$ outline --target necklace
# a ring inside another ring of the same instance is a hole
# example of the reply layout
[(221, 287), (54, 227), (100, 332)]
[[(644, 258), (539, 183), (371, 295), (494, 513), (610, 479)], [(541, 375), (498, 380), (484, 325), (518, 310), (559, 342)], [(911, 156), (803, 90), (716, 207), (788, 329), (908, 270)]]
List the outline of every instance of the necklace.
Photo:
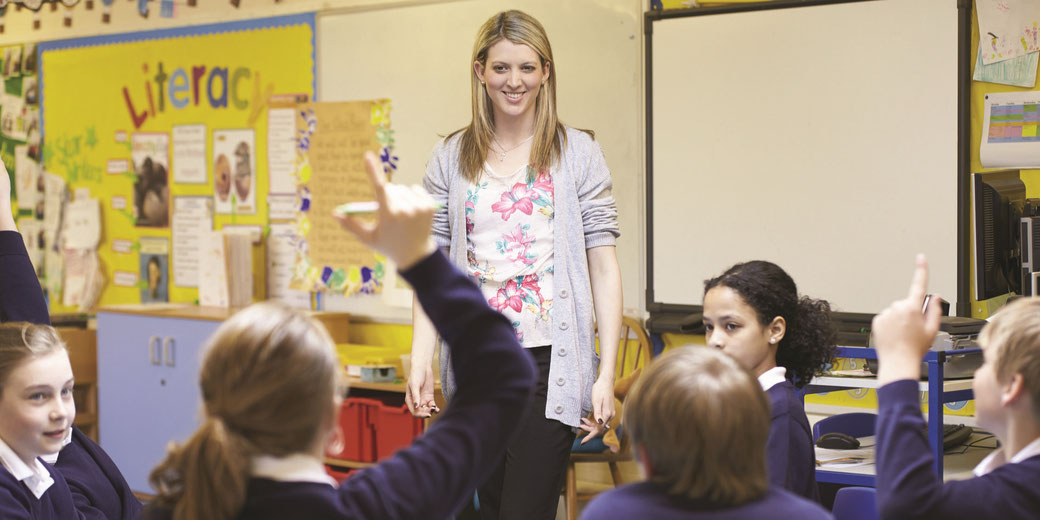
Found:
[(507, 150), (503, 150), (504, 147), (501, 145), (497, 139), (497, 136), (494, 136), (493, 139), (498, 149), (496, 152), (497, 153), (499, 162), (504, 162), (506, 154), (518, 148), (533, 138), (533, 134), (525, 139), (519, 142), (518, 144)]

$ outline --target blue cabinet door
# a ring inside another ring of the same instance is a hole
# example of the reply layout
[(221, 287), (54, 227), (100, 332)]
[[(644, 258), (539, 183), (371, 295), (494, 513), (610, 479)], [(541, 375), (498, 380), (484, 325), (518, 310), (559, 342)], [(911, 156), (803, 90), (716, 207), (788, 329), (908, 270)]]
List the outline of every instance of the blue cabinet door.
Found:
[(220, 322), (100, 312), (98, 316), (98, 367), (99, 433), (101, 444), (123, 473), (132, 489), (148, 493), (153, 493), (148, 483), (148, 473), (165, 456), (167, 444), (171, 441), (183, 442), (197, 427), (201, 400), (198, 379), (201, 345), (218, 326)]

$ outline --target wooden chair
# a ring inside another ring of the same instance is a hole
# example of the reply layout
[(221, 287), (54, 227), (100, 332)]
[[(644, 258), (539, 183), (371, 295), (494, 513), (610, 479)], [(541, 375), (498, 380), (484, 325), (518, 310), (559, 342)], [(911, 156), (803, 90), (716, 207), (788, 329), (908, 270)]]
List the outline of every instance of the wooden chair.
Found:
[[(567, 467), (566, 476), (565, 503), (568, 520), (577, 520), (578, 501), (589, 501), (596, 493), (579, 493), (577, 489), (576, 463), (608, 463), (614, 486), (622, 485), (622, 476), (618, 466), (619, 462), (634, 460), (628, 434), (621, 433), (620, 440), (620, 449), (616, 454), (607, 449), (600, 453), (572, 453)], [(650, 362), (652, 351), (652, 346), (649, 336), (637, 319), (624, 316), (622, 323), (615, 381), (619, 381), (639, 369), (645, 369)], [(622, 413), (619, 408), (616, 414)]]

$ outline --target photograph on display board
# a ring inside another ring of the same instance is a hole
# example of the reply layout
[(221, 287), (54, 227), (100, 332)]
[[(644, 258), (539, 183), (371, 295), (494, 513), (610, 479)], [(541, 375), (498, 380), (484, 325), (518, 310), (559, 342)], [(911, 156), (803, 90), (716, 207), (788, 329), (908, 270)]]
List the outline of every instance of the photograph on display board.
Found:
[(132, 136), (132, 150), (131, 157), (136, 178), (134, 185), (134, 214), (136, 227), (169, 227), (169, 194), (168, 177), (169, 153), (169, 135), (165, 133), (137, 133)]
[(220, 214), (241, 213), (251, 214), (256, 212), (256, 176), (255, 133), (253, 129), (224, 129), (213, 131), (214, 183), (214, 193), (216, 212)]
[(13, 46), (5, 49), (4, 53), (3, 74), (5, 77), (9, 77), (21, 74), (21, 68), (22, 46)]
[(141, 303), (158, 302), (168, 302), (168, 254), (140, 254), (140, 263), (141, 297)]
[(37, 78), (34, 76), (28, 76), (23, 78), (22, 87), (23, 97), (27, 103), (33, 105), (37, 104), (38, 100)]
[(36, 45), (35, 43), (25, 44), (22, 59), (22, 73), (27, 75), (36, 73), (37, 66)]

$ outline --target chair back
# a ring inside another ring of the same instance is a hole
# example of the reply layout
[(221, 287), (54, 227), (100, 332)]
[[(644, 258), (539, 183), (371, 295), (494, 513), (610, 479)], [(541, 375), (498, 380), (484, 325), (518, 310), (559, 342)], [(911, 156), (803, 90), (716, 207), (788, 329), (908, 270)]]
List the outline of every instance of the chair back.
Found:
[(638, 369), (647, 367), (651, 360), (652, 346), (649, 336), (637, 319), (625, 316), (622, 320), (622, 325), (620, 333), (617, 364), (616, 369), (616, 380), (620, 380)]
[(813, 442), (817, 441), (821, 435), (833, 432), (840, 432), (855, 437), (863, 437), (875, 435), (875, 426), (877, 415), (872, 413), (858, 413), (848, 413), (833, 415), (817, 421), (813, 426)]
[(875, 488), (859, 487), (845, 487), (837, 491), (832, 511), (836, 520), (878, 520), (879, 516), (876, 501), (876, 492)]

